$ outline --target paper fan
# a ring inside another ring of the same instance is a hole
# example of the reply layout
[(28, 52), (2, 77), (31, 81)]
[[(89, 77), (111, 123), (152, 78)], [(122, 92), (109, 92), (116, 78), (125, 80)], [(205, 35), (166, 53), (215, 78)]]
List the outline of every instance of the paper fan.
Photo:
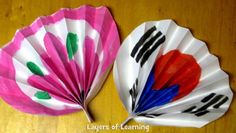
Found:
[(62, 9), (50, 16), (40, 17), (29, 26), (17, 31), (12, 41), (3, 48), (1, 49), (0, 56), (0, 96), (8, 103), (17, 109), (29, 113), (36, 114), (59, 115), (69, 113), (83, 109), (86, 113), (90, 121), (92, 120), (88, 114), (87, 105), (90, 101), (97, 93), (101, 87), (115, 59), (120, 43), (118, 32), (114, 21), (109, 11), (106, 7), (100, 7), (96, 8), (89, 6), (83, 6), (76, 9)]
[(125, 107), (129, 114), (129, 116), (123, 124), (132, 119), (136, 121), (154, 125), (159, 125), (201, 127), (223, 115), (229, 107), (233, 95), (229, 86), (229, 82), (228, 75), (220, 69), (219, 62), (216, 56), (209, 53), (205, 43), (194, 38), (188, 29), (178, 26), (171, 20), (158, 21), (146, 22), (136, 28), (123, 42), (117, 56), (113, 69), (115, 82), (121, 99)]

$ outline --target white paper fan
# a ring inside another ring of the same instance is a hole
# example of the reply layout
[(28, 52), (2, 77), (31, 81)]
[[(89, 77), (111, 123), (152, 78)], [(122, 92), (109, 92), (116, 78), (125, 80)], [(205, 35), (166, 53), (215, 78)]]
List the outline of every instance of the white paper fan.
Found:
[(122, 124), (125, 124), (128, 120), (133, 119), (138, 122), (143, 122), (148, 124), (157, 125), (179, 126), (190, 127), (201, 127), (223, 115), (227, 110), (230, 104), (233, 95), (229, 86), (229, 79), (227, 74), (220, 69), (218, 58), (209, 53), (205, 43), (193, 37), (191, 33), (188, 29), (178, 26), (171, 20), (163, 20), (161, 21), (156, 21), (146, 22), (137, 27), (124, 41), (122, 44), (115, 62), (113, 72), (116, 85), (121, 99), (129, 115), (128, 119)]

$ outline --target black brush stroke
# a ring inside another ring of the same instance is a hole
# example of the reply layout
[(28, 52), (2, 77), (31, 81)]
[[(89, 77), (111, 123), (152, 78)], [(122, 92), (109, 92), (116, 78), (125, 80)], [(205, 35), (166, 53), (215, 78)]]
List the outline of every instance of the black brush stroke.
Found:
[(165, 41), (165, 36), (161, 36), (163, 37), (159, 39), (152, 48), (147, 51), (143, 56), (142, 60), (141, 61), (141, 68), (143, 66), (153, 52)]
[[(208, 113), (209, 113), (211, 112), (207, 109), (213, 106), (213, 108), (217, 109), (221, 107), (220, 106), (227, 102), (229, 98), (226, 96), (219, 94), (220, 95), (216, 95), (216, 93), (212, 93), (202, 99), (201, 102), (206, 104), (201, 107), (197, 109), (196, 110), (197, 106), (192, 106), (187, 109), (181, 112), (184, 113), (188, 113), (193, 114), (198, 117), (202, 116)], [(196, 111), (193, 111), (194, 110)]]
[(197, 112), (195, 115), (198, 117), (202, 116), (210, 112), (211, 111), (205, 110), (201, 112)]
[(201, 112), (206, 110), (211, 106), (218, 102), (222, 97), (223, 99), (223, 95), (218, 95), (216, 96), (209, 102), (200, 108), (193, 112), (191, 113), (194, 113)]
[(150, 35), (156, 30), (156, 27), (154, 26), (148, 30), (139, 40), (136, 44), (131, 53), (131, 57), (132, 55), (133, 59), (139, 49)]
[(228, 101), (228, 99), (230, 98), (226, 97), (225, 98), (220, 101), (220, 102), (213, 106), (213, 108), (218, 109), (216, 108), (220, 108), (220, 106), (224, 104), (224, 103)]
[(142, 116), (150, 118), (154, 118), (162, 115), (166, 113), (153, 114), (155, 113), (150, 114), (146, 113), (140, 113), (142, 114), (138, 114), (138, 116)]
[(191, 107), (183, 111), (183, 113), (187, 113), (191, 112), (196, 108), (198, 107), (196, 106), (191, 106)]
[(150, 46), (151, 48), (151, 46), (156, 40), (157, 38), (158, 40), (158, 36), (159, 38), (162, 34), (160, 31), (148, 41), (147, 41), (144, 45), (140, 50), (136, 58), (136, 62), (140, 62), (139, 61), (144, 54), (148, 49)]
[(135, 106), (136, 99), (137, 95), (137, 93), (136, 89), (138, 85), (138, 79), (136, 79), (134, 85), (133, 83), (133, 87), (129, 90), (130, 96), (131, 94), (131, 98), (132, 102), (131, 100), (132, 104), (132, 112), (134, 110)]
[(212, 93), (210, 94), (201, 100), (201, 102), (205, 103), (206, 102), (208, 101), (216, 95), (216, 93)]

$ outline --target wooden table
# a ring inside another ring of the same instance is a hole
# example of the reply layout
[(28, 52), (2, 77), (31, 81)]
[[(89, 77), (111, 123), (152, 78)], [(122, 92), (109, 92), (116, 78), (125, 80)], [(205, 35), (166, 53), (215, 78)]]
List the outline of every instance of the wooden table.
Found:
[[(198, 0), (194, 1), (186, 0), (154, 0), (150, 1), (140, 0), (119, 0), (115, 1), (107, 0), (92, 1), (88, 0), (59, 0), (61, 1), (53, 0), (0, 0), (0, 41), (1, 47), (9, 41), (10, 41), (17, 29), (30, 24), (39, 16), (51, 14), (63, 7), (78, 7), (84, 4), (89, 4), (95, 6), (107, 5), (112, 13), (117, 23), (120, 32), (121, 40), (122, 40), (136, 27), (145, 21), (167, 19), (174, 19), (179, 25), (190, 28), (195, 37), (206, 42), (209, 48), (210, 52), (219, 57), (222, 68), (224, 70), (230, 75), (230, 85), (234, 91), (236, 88), (236, 6), (236, 0)], [(92, 124), (88, 124), (84, 113), (80, 112), (58, 117), (41, 116), (26, 114), (18, 111), (7, 105), (4, 101), (0, 100), (0, 132), (3, 133), (42, 133), (68, 133), (88, 132), (86, 126), (110, 124), (111, 125), (122, 122), (128, 115), (121, 103), (112, 78), (112, 72), (109, 76), (102, 89), (95, 99), (91, 102), (89, 106), (96, 121)], [(236, 104), (234, 99), (226, 115), (202, 128), (198, 129), (194, 128), (165, 127), (155, 126), (150, 126), (150, 132), (156, 133), (158, 132), (173, 133), (171, 132), (182, 133), (184, 132), (189, 133), (236, 133), (236, 113)], [(105, 130), (100, 132), (114, 132), (118, 133), (123, 132), (133, 132), (117, 130), (109, 131)], [(137, 124), (133, 120), (130, 124)], [(136, 132), (144, 132), (142, 130)]]

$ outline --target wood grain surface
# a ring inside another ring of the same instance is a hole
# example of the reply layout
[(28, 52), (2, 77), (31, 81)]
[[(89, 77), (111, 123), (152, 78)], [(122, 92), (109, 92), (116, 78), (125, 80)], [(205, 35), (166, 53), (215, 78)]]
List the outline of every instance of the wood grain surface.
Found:
[[(73, 8), (86, 4), (97, 6), (105, 5), (110, 9), (118, 25), (121, 38), (121, 42), (137, 26), (146, 21), (152, 20), (171, 19), (175, 20), (178, 25), (190, 28), (195, 37), (206, 42), (211, 53), (219, 57), (222, 69), (230, 75), (230, 84), (232, 89), (236, 91), (236, 4), (236, 0), (196, 0), (194, 1), (188, 0), (104, 0), (49, 0), (0, 0), (0, 45), (2, 46), (12, 39), (17, 29), (30, 24), (39, 16), (52, 14), (61, 8), (69, 7)], [(112, 125), (122, 122), (128, 115), (120, 100), (112, 77), (112, 72), (109, 76), (97, 97), (90, 103), (89, 107), (96, 121), (91, 124), (88, 123), (84, 112), (79, 112), (63, 116), (55, 117), (31, 115), (20, 112), (14, 109), (2, 100), (0, 100), (0, 133), (64, 133), (97, 132), (94, 130), (88, 130), (85, 126)], [(200, 129), (194, 128), (167, 127), (159, 126), (150, 126), (149, 133), (160, 133), (236, 133), (236, 102), (234, 98), (228, 111), (224, 116), (217, 120)], [(134, 132), (146, 132), (143, 130), (103, 130), (99, 132), (113, 132), (117, 133)], [(139, 124), (132, 120), (129, 124)]]

